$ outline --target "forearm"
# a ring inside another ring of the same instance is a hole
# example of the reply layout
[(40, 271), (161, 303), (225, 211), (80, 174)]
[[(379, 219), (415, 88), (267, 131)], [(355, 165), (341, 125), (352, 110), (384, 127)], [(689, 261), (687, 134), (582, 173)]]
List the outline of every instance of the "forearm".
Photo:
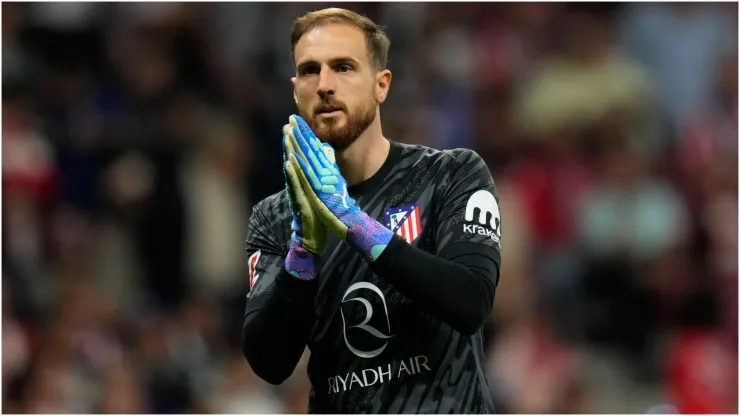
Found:
[[(317, 282), (297, 279), (284, 270), (276, 278), (274, 288), (261, 305), (251, 308), (248, 302), (243, 328), (243, 351), (254, 372), (261, 378), (272, 384), (280, 384), (291, 375), (302, 355), (315, 320), (313, 305), (317, 289)], [(257, 302), (261, 300), (257, 298), (249, 302)]]
[(498, 266), (494, 259), (484, 255), (457, 250), (453, 248), (436, 256), (412, 246), (399, 236), (394, 236), (383, 253), (371, 266), (375, 273), (385, 278), (407, 297), (417, 303), (429, 313), (464, 334), (473, 334), (482, 326), (489, 315), (492, 307), (496, 282), (498, 278)]

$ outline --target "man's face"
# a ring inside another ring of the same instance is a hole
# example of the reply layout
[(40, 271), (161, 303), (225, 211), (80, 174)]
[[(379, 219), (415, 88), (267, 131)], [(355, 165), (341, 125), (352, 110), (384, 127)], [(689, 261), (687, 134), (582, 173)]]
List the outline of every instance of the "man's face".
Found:
[(307, 122), (317, 137), (331, 145), (338, 151), (346, 149), (362, 134), (375, 119), (377, 110), (377, 74), (370, 62), (364, 35), (360, 30), (350, 26), (339, 24), (328, 24), (313, 29), (305, 34), (295, 46), (296, 77), (292, 79), (294, 86), (294, 94), (299, 113)]

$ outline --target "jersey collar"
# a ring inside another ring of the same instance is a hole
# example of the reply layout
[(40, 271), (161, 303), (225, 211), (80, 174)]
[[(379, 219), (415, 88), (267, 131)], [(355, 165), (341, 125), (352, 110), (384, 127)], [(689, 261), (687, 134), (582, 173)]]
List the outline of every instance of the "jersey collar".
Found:
[(348, 193), (354, 198), (358, 197), (365, 194), (370, 193), (380, 185), (400, 159), (402, 151), (401, 145), (389, 139), (390, 144), (390, 148), (388, 156), (379, 170), (371, 177), (359, 183), (348, 186)]

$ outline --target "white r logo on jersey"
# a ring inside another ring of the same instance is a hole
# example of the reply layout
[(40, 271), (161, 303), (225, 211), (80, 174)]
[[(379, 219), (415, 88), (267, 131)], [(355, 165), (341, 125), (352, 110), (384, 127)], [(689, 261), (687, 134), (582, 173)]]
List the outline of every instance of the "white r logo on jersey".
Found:
[(361, 350), (352, 345), (348, 339), (347, 334), (347, 330), (353, 328), (361, 329), (376, 338), (386, 340), (394, 336), (392, 335), (386, 335), (377, 329), (367, 324), (373, 316), (374, 309), (368, 300), (363, 298), (354, 298), (346, 299), (349, 294), (360, 289), (368, 289), (376, 293), (380, 298), (382, 302), (385, 315), (388, 333), (390, 333), (390, 326), (388, 312), (386, 302), (383, 293), (379, 288), (372, 284), (367, 282), (359, 282), (350, 286), (346, 291), (342, 299), (342, 303), (350, 301), (356, 301), (363, 305), (365, 312), (365, 318), (361, 323), (347, 327), (347, 322), (343, 312), (340, 307), (343, 324), (344, 341), (350, 351), (359, 357), (364, 358), (372, 358), (377, 356), (382, 353), (387, 346), (387, 341), (380, 347), (374, 350), (368, 351)]

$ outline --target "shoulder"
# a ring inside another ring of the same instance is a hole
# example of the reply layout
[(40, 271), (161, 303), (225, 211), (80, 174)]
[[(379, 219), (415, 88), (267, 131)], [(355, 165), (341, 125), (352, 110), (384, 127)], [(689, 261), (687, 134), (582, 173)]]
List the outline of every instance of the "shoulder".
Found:
[(485, 164), (483, 160), (478, 153), (473, 150), (465, 148), (446, 149), (442, 150), (420, 145), (416, 145), (397, 143), (402, 149), (402, 158), (407, 159), (425, 160), (434, 164), (438, 164), (444, 167), (455, 168), (465, 164)]
[(290, 221), (291, 214), (288, 203), (285, 199), (285, 189), (280, 190), (282, 191), (273, 194), (255, 204), (252, 208), (252, 225), (263, 225), (272, 229), (279, 228), (287, 221)]
[(283, 253), (284, 243), (290, 239), (290, 226), (291, 214), (285, 196), (285, 191), (283, 190), (275, 194), (269, 196), (255, 204), (252, 208), (252, 212), (247, 235), (247, 242), (248, 248), (266, 250), (276, 253)]
[(472, 149), (460, 148), (442, 150), (420, 145), (412, 145), (402, 144), (402, 160), (400, 165), (413, 165), (416, 170), (423, 171), (425, 176), (436, 184), (435, 189), (444, 193), (449, 190), (461, 187), (488, 187), (495, 188), (489, 168), (482, 157)]
[(256, 203), (253, 207), (253, 215), (261, 216), (266, 221), (276, 221), (283, 216), (282, 214), (288, 212), (288, 206), (285, 197), (285, 189), (282, 190), (263, 199)]

